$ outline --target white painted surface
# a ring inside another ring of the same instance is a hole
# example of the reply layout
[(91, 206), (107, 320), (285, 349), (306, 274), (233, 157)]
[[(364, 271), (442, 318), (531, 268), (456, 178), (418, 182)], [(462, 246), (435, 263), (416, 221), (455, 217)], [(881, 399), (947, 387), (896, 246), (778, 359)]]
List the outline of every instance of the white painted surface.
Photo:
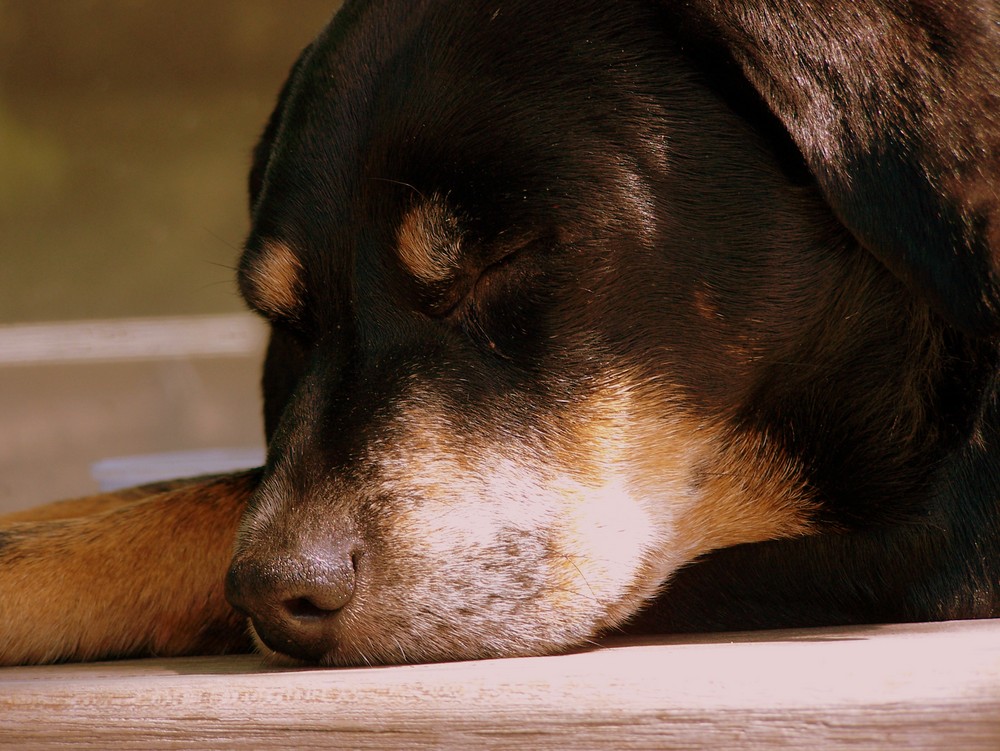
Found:
[(562, 656), (414, 666), (316, 670), (266, 669), (253, 657), (178, 659), (0, 670), (0, 748), (169, 749), (175, 748), (322, 749), (426, 748), (609, 749), (991, 749), (1000, 749), (1000, 620), (650, 639), (645, 642), (612, 642), (605, 648)]
[(137, 485), (166, 480), (210, 474), (232, 472), (259, 466), (264, 463), (266, 453), (263, 446), (210, 448), (200, 450), (167, 452), (118, 457), (101, 460), (92, 466), (91, 473), (101, 492), (108, 492)]
[(103, 362), (176, 358), (241, 356), (254, 355), (262, 349), (266, 336), (265, 326), (260, 320), (248, 314), (103, 320), (0, 326), (0, 366), (58, 363)]
[(107, 458), (261, 445), (264, 437), (261, 422), (260, 373), (266, 333), (261, 323), (248, 314), (230, 315), (0, 326), (0, 514), (59, 499), (84, 495), (99, 490), (90, 473), (93, 464)]

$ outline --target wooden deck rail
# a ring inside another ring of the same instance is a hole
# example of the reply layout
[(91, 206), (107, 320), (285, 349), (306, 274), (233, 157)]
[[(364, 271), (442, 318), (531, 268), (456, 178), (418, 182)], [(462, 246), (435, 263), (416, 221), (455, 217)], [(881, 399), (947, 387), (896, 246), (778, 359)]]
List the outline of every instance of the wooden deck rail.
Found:
[(254, 657), (159, 659), (114, 663), (0, 669), (0, 749), (384, 749), (682, 749), (947, 749), (951, 751), (1000, 750), (1000, 621), (964, 622), (656, 638), (644, 641), (612, 641), (592, 650), (552, 657), (357, 669), (267, 669)]

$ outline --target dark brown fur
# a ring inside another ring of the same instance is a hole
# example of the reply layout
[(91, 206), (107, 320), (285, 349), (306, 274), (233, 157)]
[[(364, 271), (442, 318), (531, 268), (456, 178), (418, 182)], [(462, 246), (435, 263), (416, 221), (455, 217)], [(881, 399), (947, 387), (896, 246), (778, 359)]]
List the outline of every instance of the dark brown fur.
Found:
[(1000, 471), (996, 396), (1000, 323), (1000, 15), (995, 4), (808, 0), (576, 3), (564, 10), (532, 3), (395, 2), (350, 2), (296, 63), (255, 154), (250, 181), (253, 226), (238, 273), (242, 295), (273, 327), (263, 380), (269, 462), (258, 472), (142, 491), (149, 499), (66, 521), (19, 522), (0, 532), (0, 623), (9, 624), (0, 663), (241, 648), (244, 632), (221, 594), (248, 617), (261, 650), (327, 665), (545, 653), (566, 649), (611, 628), (701, 630), (993, 616), (1000, 614)]

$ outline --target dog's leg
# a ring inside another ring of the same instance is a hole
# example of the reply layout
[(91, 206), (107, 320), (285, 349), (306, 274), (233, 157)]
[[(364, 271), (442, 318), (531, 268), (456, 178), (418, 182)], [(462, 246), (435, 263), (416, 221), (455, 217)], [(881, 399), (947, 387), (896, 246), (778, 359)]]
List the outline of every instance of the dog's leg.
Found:
[(153, 483), (59, 501), (35, 507), (0, 515), (0, 530), (14, 523), (47, 521), (73, 518), (92, 515), (147, 499), (151, 496), (205, 482), (215, 478), (206, 476)]
[(224, 598), (223, 583), (242, 511), (259, 478), (258, 470), (185, 482), (167, 488), (157, 485), (45, 507), (40, 513), (44, 520), (0, 524), (0, 665), (151, 655), (172, 655), (245, 651), (249, 646), (242, 617), (233, 612)]

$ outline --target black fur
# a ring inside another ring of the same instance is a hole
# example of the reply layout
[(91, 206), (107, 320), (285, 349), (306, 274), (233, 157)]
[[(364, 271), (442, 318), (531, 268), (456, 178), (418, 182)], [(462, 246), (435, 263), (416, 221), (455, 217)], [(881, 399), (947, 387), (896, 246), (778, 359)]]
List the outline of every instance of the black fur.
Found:
[[(996, 4), (846, 0), (579, 2), (560, 7), (532, 2), (375, 2), (350, 2), (298, 61), (258, 148), (250, 184), (254, 225), (243, 264), (244, 278), (267, 239), (278, 237), (296, 249), (305, 273), (302, 314), (288, 317), (259, 305), (274, 325), (264, 378), (270, 476), (293, 496), (258, 500), (250, 519), (314, 504), (318, 477), (360, 500), (329, 523), (356, 530), (379, 500), (365, 494), (367, 452), (390, 441), (387, 415), (415, 378), (433, 385), (457, 430), (543, 435), (613, 373), (676, 386), (686, 410), (737, 435), (758, 435), (793, 459), (818, 507), (811, 521), (820, 534), (720, 549), (683, 568), (632, 624), (633, 629), (717, 629), (996, 616), (1000, 610), (1000, 480), (997, 391), (1000, 302), (1000, 22)], [(439, 289), (414, 286), (392, 253), (399, 219), (417, 202), (437, 196), (464, 232), (463, 282)], [(274, 637), (281, 649), (318, 660), (334, 639), (297, 644)], [(360, 531), (369, 556), (382, 551), (379, 534)], [(240, 568), (236, 590), (257, 586)], [(265, 549), (253, 571), (282, 552)]]

